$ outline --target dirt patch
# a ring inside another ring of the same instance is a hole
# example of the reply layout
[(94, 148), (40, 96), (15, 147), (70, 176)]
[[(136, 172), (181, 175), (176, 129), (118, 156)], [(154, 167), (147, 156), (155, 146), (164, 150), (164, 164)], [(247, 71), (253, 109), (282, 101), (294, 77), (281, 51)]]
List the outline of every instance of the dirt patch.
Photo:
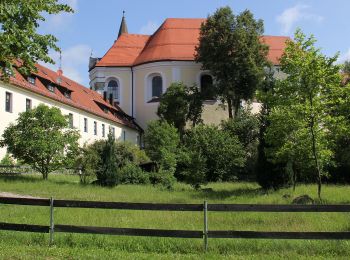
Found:
[(21, 198), (42, 198), (40, 197), (35, 197), (28, 195), (18, 194), (7, 192), (0, 192), (0, 197), (6, 197)]

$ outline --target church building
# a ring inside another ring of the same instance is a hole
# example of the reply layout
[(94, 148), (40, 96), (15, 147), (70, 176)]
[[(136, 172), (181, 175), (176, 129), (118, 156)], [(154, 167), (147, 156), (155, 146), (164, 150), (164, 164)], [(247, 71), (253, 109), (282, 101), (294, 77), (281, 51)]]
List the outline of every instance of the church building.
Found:
[[(126, 21), (123, 15), (118, 35), (114, 43), (102, 58), (90, 58), (89, 67), (90, 87), (99, 93), (105, 98), (120, 106), (125, 112), (135, 119), (140, 126), (145, 129), (149, 121), (157, 118), (156, 113), (160, 97), (173, 82), (182, 82), (188, 86), (197, 85), (208, 98), (205, 102), (202, 118), (204, 122), (217, 124), (228, 117), (228, 112), (224, 110), (220, 101), (213, 99), (210, 95), (210, 88), (213, 82), (213, 78), (209, 71), (203, 71), (200, 64), (194, 61), (195, 48), (199, 43), (200, 26), (206, 19), (190, 19), (172, 18), (166, 19), (153, 35), (132, 34), (128, 32)], [(269, 46), (268, 59), (278, 68), (280, 58), (283, 53), (288, 37), (278, 36), (263, 36), (261, 40)], [(259, 103), (252, 103), (253, 112), (257, 112), (259, 108)], [(280, 73), (276, 69), (276, 77)]]

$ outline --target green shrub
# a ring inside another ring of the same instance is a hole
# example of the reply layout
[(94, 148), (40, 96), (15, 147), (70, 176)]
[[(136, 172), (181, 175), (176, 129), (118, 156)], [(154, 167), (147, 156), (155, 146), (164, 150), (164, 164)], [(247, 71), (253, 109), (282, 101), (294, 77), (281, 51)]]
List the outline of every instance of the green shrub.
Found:
[(190, 184), (193, 188), (197, 189), (201, 189), (201, 185), (206, 185), (208, 182), (206, 177), (207, 173), (207, 164), (206, 159), (200, 152), (196, 151), (187, 151), (187, 153), (183, 153), (186, 155), (182, 157), (181, 165), (185, 165), (187, 166), (183, 168), (181, 173), (182, 177), (181, 179), (186, 183)]
[(176, 180), (174, 176), (172, 171), (168, 171), (163, 169), (161, 169), (157, 172), (152, 172), (150, 175), (149, 179), (151, 184), (156, 185), (160, 185), (168, 189), (172, 189), (174, 184), (175, 184)]
[(166, 171), (170, 172), (174, 174), (176, 168), (177, 160), (176, 161), (177, 156), (178, 148), (180, 140), (178, 132), (176, 128), (168, 123), (164, 121), (153, 121), (148, 124), (147, 129), (145, 133), (145, 149), (146, 153), (152, 161), (158, 163), (160, 167)]
[(4, 157), (1, 159), (0, 164), (1, 165), (12, 166), (16, 165), (16, 163), (14, 159), (7, 153), (6, 153)]
[[(231, 135), (215, 126), (200, 125), (188, 131), (184, 137), (184, 144), (187, 150), (198, 153), (198, 155), (191, 155), (189, 158), (196, 161), (200, 160), (202, 164), (206, 163), (199, 168), (207, 168), (205, 181), (212, 182), (210, 181), (230, 180), (238, 175), (239, 169), (243, 167), (246, 159), (244, 150), (237, 137)], [(196, 163), (190, 162), (188, 168)], [(187, 170), (191, 172), (191, 169)]]
[(132, 163), (127, 163), (120, 171), (120, 183), (125, 184), (146, 184), (150, 183), (149, 176), (149, 174), (143, 171), (142, 170), (139, 166)]
[(97, 177), (98, 183), (103, 186), (108, 186), (112, 187), (118, 184), (119, 180), (118, 172), (118, 168), (116, 152), (116, 145), (115, 140), (112, 134), (110, 133), (107, 140), (106, 140), (102, 151), (101, 164), (99, 168), (96, 173)]

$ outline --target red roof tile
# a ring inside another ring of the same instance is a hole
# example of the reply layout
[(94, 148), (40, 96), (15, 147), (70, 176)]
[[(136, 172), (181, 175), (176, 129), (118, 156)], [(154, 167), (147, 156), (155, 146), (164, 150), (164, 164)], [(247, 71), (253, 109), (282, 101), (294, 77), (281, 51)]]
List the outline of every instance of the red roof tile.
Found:
[[(95, 66), (134, 66), (150, 62), (171, 60), (190, 61), (194, 61), (195, 48), (198, 44), (200, 28), (205, 19), (170, 18), (165, 20), (163, 24), (159, 28), (152, 36), (129, 34), (124, 33), (117, 39), (112, 47)], [(279, 64), (279, 59), (282, 55), (285, 47), (285, 41), (290, 37), (278, 36), (263, 36), (262, 39), (270, 48), (268, 55), (268, 59), (275, 65)]]
[(135, 60), (139, 55), (143, 49), (150, 36), (146, 35), (140, 35), (123, 33), (103, 57), (96, 65), (97, 67), (102, 66), (131, 66), (134, 64)]
[[(60, 86), (71, 91), (71, 96), (69, 99), (63, 95), (60, 90), (56, 89), (54, 93), (50, 92), (47, 88), (45, 84), (49, 82), (57, 85), (57, 80), (58, 74), (55, 72), (41, 65), (37, 64), (36, 66), (38, 71), (33, 74), (37, 76), (35, 85), (30, 84), (16, 69), (14, 76), (10, 78), (10, 82), (15, 85), (22, 88), (75, 108), (80, 109), (84, 111), (106, 119), (116, 123), (130, 127), (130, 128), (139, 129), (139, 128), (130, 117), (125, 114), (120, 107), (115, 107), (109, 104), (109, 102), (105, 101), (101, 95), (94, 91), (89, 89), (62, 75), (62, 82)], [(107, 114), (98, 104), (108, 108)]]

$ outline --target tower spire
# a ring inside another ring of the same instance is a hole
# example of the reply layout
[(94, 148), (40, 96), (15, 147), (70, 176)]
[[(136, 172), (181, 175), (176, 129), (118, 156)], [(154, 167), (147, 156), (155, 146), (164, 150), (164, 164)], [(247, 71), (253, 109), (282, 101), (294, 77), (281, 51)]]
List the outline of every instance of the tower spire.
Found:
[(118, 38), (124, 33), (128, 33), (127, 24), (126, 25), (125, 15), (125, 11), (123, 11), (123, 15), (119, 30), (118, 37)]

